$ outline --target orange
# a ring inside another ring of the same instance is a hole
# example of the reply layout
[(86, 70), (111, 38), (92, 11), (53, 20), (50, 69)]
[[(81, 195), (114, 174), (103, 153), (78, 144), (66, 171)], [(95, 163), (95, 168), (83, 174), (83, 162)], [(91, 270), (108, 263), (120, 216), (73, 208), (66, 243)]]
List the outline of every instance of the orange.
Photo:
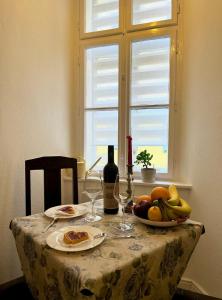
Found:
[(170, 195), (168, 189), (167, 189), (163, 187), (156, 187), (152, 190), (151, 195), (151, 197), (152, 201), (161, 199), (165, 201), (169, 199), (170, 197)]
[(162, 214), (160, 208), (157, 206), (151, 206), (148, 211), (148, 219), (152, 221), (161, 221), (162, 219)]
[(149, 195), (142, 195), (138, 196), (135, 196), (135, 203), (138, 204), (142, 201), (151, 201), (151, 196)]

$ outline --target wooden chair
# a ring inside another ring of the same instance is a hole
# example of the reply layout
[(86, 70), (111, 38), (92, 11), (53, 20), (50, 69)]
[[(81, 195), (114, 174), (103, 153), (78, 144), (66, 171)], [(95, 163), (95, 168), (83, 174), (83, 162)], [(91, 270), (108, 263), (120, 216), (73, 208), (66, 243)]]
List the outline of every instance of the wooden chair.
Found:
[(46, 157), (41, 157), (28, 160), (25, 161), (25, 178), (26, 200), (26, 215), (31, 215), (31, 186), (30, 181), (31, 173), (30, 175), (31, 170), (44, 170), (44, 210), (45, 210), (51, 207), (56, 206), (61, 204), (61, 169), (69, 168), (72, 169), (72, 178), (73, 200), (73, 204), (78, 204), (78, 190), (77, 167), (77, 159), (59, 156), (50, 156)]

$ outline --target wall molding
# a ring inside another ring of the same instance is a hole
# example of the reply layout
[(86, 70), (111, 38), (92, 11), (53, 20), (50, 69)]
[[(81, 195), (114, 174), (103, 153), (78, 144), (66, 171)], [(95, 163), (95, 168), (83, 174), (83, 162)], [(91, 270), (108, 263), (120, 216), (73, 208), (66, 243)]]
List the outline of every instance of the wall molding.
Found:
[(20, 277), (19, 277), (15, 279), (2, 284), (0, 284), (0, 294), (6, 290), (18, 284), (20, 284), (24, 282), (25, 282), (25, 280), (24, 276)]
[(191, 291), (195, 293), (203, 294), (204, 295), (208, 295), (208, 293), (204, 290), (205, 289), (196, 282), (191, 279), (187, 278), (185, 278), (183, 277), (179, 283), (178, 286), (178, 288), (185, 290), (187, 290)]

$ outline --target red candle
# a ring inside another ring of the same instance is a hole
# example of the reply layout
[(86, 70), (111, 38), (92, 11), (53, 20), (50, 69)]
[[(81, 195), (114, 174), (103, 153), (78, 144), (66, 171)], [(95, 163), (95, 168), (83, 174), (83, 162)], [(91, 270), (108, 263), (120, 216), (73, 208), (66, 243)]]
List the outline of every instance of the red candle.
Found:
[(131, 136), (127, 136), (128, 142), (128, 165), (131, 166), (132, 164), (132, 137)]

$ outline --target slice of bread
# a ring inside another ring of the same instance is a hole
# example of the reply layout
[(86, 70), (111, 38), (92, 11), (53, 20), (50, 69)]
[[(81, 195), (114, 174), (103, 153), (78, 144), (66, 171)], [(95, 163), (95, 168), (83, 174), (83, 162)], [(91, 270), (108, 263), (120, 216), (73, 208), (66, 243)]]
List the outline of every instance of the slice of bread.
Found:
[(71, 230), (73, 231), (69, 231), (64, 234), (64, 242), (67, 244), (76, 244), (89, 239), (89, 236), (87, 232), (78, 232)]
[(58, 209), (59, 212), (66, 214), (71, 214), (69, 215), (74, 214), (75, 214), (75, 210), (73, 206), (67, 205), (68, 206), (64, 206)]

